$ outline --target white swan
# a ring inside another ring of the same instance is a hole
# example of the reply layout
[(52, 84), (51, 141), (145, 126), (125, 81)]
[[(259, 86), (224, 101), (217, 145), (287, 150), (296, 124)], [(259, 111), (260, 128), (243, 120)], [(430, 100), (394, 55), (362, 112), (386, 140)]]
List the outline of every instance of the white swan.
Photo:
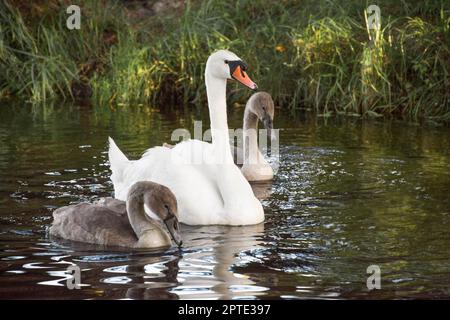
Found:
[[(177, 203), (174, 195), (167, 187), (148, 181), (142, 181), (136, 183), (130, 188), (126, 203), (122, 201), (110, 198), (104, 198), (101, 202), (93, 203), (83, 203), (62, 207), (53, 212), (54, 220), (49, 230), (49, 235), (70, 240), (110, 246), (116, 246), (138, 248), (150, 248), (167, 247), (171, 245), (171, 236), (178, 246), (182, 245), (177, 216)], [(153, 214), (147, 215), (144, 211), (144, 204)]]
[(114, 185), (115, 197), (124, 200), (128, 190), (134, 182), (142, 180), (150, 180), (165, 185), (170, 188), (177, 198), (180, 221), (190, 225), (210, 225), (214, 224), (229, 225), (252, 225), (264, 221), (264, 213), (261, 203), (256, 199), (250, 186), (238, 167), (234, 165), (229, 142), (229, 136), (227, 119), (226, 86), (228, 79), (234, 79), (238, 81), (252, 89), (256, 89), (256, 85), (246, 74), (246, 65), (233, 53), (222, 49), (212, 54), (206, 63), (205, 78), (211, 125), (212, 143), (208, 143), (197, 140), (190, 140), (177, 144), (174, 148), (156, 147), (147, 150), (140, 160), (129, 161), (110, 137), (109, 159), (112, 172), (111, 179)]

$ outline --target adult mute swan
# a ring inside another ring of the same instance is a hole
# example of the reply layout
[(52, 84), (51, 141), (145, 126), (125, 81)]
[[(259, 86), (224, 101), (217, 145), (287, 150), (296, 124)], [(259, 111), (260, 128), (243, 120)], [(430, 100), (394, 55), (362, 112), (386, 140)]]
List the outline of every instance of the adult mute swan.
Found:
[[(138, 248), (148, 248), (169, 247), (171, 243), (171, 236), (177, 245), (181, 246), (182, 242), (179, 229), (176, 197), (167, 187), (148, 181), (134, 183), (129, 190), (126, 203), (122, 201), (110, 198), (105, 198), (96, 204), (84, 203), (62, 207), (54, 211), (53, 215), (54, 219), (49, 231), (50, 235), (74, 241), (111, 246), (116, 246)], [(151, 212), (150, 216), (144, 212), (144, 205)]]
[[(258, 147), (258, 120), (262, 122), (267, 131), (269, 139), (272, 139), (272, 134), (274, 114), (274, 104), (271, 96), (266, 92), (257, 92), (251, 96), (246, 105), (244, 113), (243, 124), (243, 149), (232, 145), (231, 150), (235, 164), (241, 167), (241, 171), (248, 181), (265, 181), (273, 179), (273, 169), (265, 159)], [(164, 142), (163, 146), (169, 148), (173, 148), (173, 145)]]
[(111, 179), (114, 185), (115, 197), (122, 200), (126, 197), (129, 188), (134, 182), (142, 180), (150, 180), (168, 186), (176, 196), (178, 204), (180, 222), (191, 225), (248, 225), (257, 224), (264, 221), (264, 212), (261, 204), (255, 196), (248, 182), (234, 163), (231, 153), (227, 120), (226, 87), (228, 79), (234, 79), (252, 89), (257, 89), (256, 85), (246, 73), (247, 66), (240, 58), (230, 51), (222, 50), (212, 53), (206, 62), (205, 79), (211, 125), (212, 143), (208, 143), (197, 140), (190, 140), (179, 143), (171, 149), (163, 147), (155, 147), (147, 150), (139, 160), (133, 161), (128, 160), (110, 137), (109, 159), (112, 172)]

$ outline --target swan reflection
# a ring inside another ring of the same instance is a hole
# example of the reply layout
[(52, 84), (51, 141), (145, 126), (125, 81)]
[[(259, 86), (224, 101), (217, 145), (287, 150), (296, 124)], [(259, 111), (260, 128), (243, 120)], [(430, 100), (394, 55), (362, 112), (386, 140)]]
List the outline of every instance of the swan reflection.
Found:
[(260, 295), (263, 288), (254, 287), (255, 283), (247, 276), (233, 272), (232, 267), (245, 261), (244, 256), (246, 251), (257, 249), (262, 242), (261, 237), (264, 231), (264, 224), (240, 227), (218, 226), (211, 226), (195, 227), (183, 226), (186, 241), (191, 245), (194, 252), (185, 254), (180, 262), (181, 268), (179, 279), (183, 285), (173, 290), (180, 298), (199, 299), (211, 298), (228, 299), (241, 296), (253, 296)]

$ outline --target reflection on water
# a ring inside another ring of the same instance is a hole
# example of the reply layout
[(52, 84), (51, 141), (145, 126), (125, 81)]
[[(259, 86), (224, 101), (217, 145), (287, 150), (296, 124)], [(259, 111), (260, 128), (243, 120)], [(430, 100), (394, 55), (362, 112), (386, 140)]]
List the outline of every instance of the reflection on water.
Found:
[[(278, 109), (275, 125), (280, 128), (280, 168), (273, 182), (253, 184), (253, 189), (265, 207), (266, 219), (264, 224), (245, 227), (205, 226), (182, 226), (184, 245), (181, 250), (174, 248), (167, 251), (114, 249), (65, 241), (51, 241), (45, 232), (51, 221), (51, 212), (59, 206), (111, 195), (106, 149), (106, 137), (111, 134), (131, 158), (139, 157), (145, 148), (167, 142), (172, 130), (179, 127), (193, 128), (193, 120), (203, 119), (207, 122), (207, 113), (159, 112), (144, 107), (124, 110), (79, 108), (67, 106), (39, 108), (0, 106), (0, 298), (33, 298), (170, 299), (361, 298), (450, 298), (450, 199), (450, 130), (445, 128), (425, 128), (394, 122), (363, 122), (351, 119), (324, 120), (305, 116), (295, 120)], [(366, 286), (366, 268), (373, 263), (381, 267), (382, 289), (369, 292)], [(81, 290), (68, 290), (66, 268), (75, 264), (81, 268)], [(231, 127), (241, 126), (242, 109), (230, 111)]]

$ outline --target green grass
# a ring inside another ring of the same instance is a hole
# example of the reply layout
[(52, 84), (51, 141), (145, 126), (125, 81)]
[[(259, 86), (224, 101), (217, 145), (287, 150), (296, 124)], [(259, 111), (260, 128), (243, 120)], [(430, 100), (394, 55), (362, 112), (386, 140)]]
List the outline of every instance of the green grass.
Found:
[(66, 5), (54, 0), (43, 6), (36, 16), (25, 16), (16, 8), (21, 6), (21, 1), (0, 2), (0, 98), (11, 96), (18, 96), (34, 103), (41, 102), (56, 98), (74, 99), (73, 91), (76, 86), (84, 82), (89, 82), (85, 74), (92, 64), (101, 65), (107, 49), (104, 38), (107, 31), (123, 29), (125, 21), (115, 16), (110, 18), (109, 13), (113, 11), (117, 12), (121, 9), (113, 5), (105, 5), (98, 1), (85, 1), (83, 5), (83, 19), (87, 20), (80, 31), (66, 29), (66, 23), (67, 15), (65, 11)]
[[(180, 16), (173, 14), (155, 17), (142, 21), (131, 21), (125, 17), (121, 5), (106, 1), (83, 1), (82, 6), (83, 14), (88, 12), (88, 17), (83, 17), (81, 31), (65, 30), (65, 11), (49, 14), (38, 24), (25, 25), (18, 10), (11, 7), (0, 11), (1, 25), (0, 59), (6, 72), (1, 74), (0, 97), (19, 96), (37, 102), (58, 97), (74, 99), (74, 83), (81, 83), (92, 88), (92, 99), (100, 104), (125, 105), (147, 104), (156, 105), (186, 105), (191, 102), (205, 103), (205, 92), (203, 75), (205, 62), (210, 53), (218, 49), (230, 49), (247, 61), (250, 67), (249, 73), (262, 90), (270, 92), (278, 105), (293, 111), (310, 109), (323, 116), (335, 114), (369, 117), (401, 117), (416, 121), (443, 122), (450, 123), (450, 5), (448, 1), (402, 1), (386, 0), (376, 2), (381, 9), (381, 30), (367, 30), (364, 11), (368, 4), (358, 0), (345, 1), (322, 0), (287, 1), (261, 0), (227, 2), (216, 0), (188, 2)], [(251, 93), (235, 83), (230, 89), (230, 101), (244, 102)], [(105, 43), (105, 33), (115, 35), (114, 43)]]

